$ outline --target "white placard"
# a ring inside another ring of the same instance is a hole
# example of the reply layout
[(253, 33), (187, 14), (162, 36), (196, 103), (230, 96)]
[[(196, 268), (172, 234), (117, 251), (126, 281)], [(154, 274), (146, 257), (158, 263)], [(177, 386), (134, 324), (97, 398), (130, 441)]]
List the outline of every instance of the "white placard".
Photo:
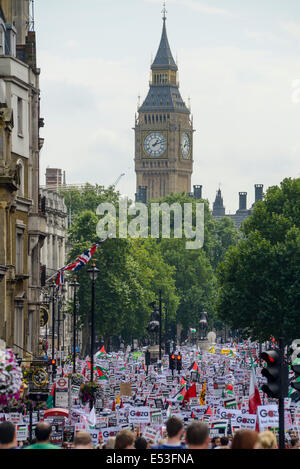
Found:
[(129, 411), (129, 423), (138, 423), (136, 424), (143, 423), (150, 423), (150, 415), (151, 417), (150, 407), (131, 407)]

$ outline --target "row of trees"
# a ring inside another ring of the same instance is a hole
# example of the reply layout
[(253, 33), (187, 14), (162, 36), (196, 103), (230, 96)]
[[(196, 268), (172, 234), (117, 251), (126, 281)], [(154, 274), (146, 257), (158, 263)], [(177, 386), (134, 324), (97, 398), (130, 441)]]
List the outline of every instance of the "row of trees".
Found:
[[(184, 194), (169, 195), (160, 201), (171, 205), (176, 202), (182, 206), (186, 203), (193, 203), (193, 216), (198, 202), (204, 202), (204, 249), (186, 250), (186, 238), (173, 239), (174, 227), (172, 223), (171, 239), (134, 238), (118, 239), (109, 239), (98, 248), (94, 258), (100, 272), (96, 282), (96, 332), (108, 341), (109, 337), (121, 337), (129, 342), (133, 338), (142, 338), (145, 333), (151, 310), (148, 304), (157, 299), (161, 289), (163, 302), (167, 309), (168, 322), (174, 337), (176, 333), (176, 324), (182, 324), (185, 338), (189, 327), (198, 327), (200, 311), (206, 310), (209, 314), (211, 328), (217, 322), (216, 305), (218, 290), (216, 272), (219, 262), (223, 260), (228, 247), (237, 244), (240, 235), (229, 218), (216, 222), (212, 217), (207, 201), (197, 201)], [(84, 189), (71, 189), (64, 193), (67, 208), (72, 214), (72, 223), (69, 230), (69, 241), (71, 248), (69, 255), (69, 261), (98, 241), (97, 230), (99, 218), (96, 214), (98, 205), (104, 202), (111, 202), (117, 206), (120, 195), (111, 188), (107, 189), (100, 186), (92, 186), (87, 184)], [(86, 344), (88, 341), (88, 325), (90, 310), (90, 281), (85, 268), (78, 273), (80, 312), (80, 317), (86, 331)]]

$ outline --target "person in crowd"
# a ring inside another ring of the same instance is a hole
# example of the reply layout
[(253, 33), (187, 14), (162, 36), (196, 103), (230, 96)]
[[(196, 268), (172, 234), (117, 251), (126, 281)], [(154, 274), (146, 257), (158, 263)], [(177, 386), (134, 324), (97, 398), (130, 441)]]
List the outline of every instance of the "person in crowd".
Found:
[(116, 437), (115, 444), (115, 448), (113, 449), (122, 449), (120, 450), (129, 449), (135, 449), (134, 442), (135, 444), (136, 437), (134, 433), (126, 429), (119, 432)]
[(295, 438), (291, 438), (290, 445), (290, 449), (299, 449), (300, 447), (300, 443), (298, 438), (296, 436)]
[(61, 448), (57, 446), (50, 443), (52, 428), (50, 424), (46, 422), (39, 422), (36, 427), (35, 432), (36, 439), (36, 443), (26, 447), (25, 449), (61, 449)]
[(208, 426), (204, 423), (195, 421), (188, 425), (185, 438), (187, 447), (189, 450), (198, 449), (207, 449), (209, 445), (210, 441), (209, 434), (209, 430)]
[(102, 449), (115, 449), (115, 445), (116, 437), (109, 437), (105, 444), (103, 444)]
[(258, 433), (254, 431), (248, 430), (240, 430), (235, 433), (232, 443), (231, 448), (232, 449), (240, 449), (245, 450), (254, 449), (258, 439)]
[(229, 449), (229, 438), (225, 436), (224, 436), (220, 438), (220, 446), (215, 448), (216, 449)]
[(94, 449), (92, 442), (92, 439), (90, 433), (83, 431), (79, 431), (81, 432), (77, 432), (74, 439), (74, 449), (82, 449), (86, 450), (90, 449)]
[(219, 447), (221, 443), (220, 438), (221, 437), (213, 437), (211, 441), (211, 449), (216, 449), (216, 447)]
[(258, 439), (256, 444), (255, 445), (254, 449), (278, 449), (276, 435), (270, 431), (264, 431), (258, 435)]
[(152, 449), (167, 449), (171, 450), (182, 449), (186, 449), (185, 443), (181, 441), (183, 434), (184, 426), (183, 428), (183, 423), (179, 418), (175, 417), (170, 417), (167, 422), (166, 425), (167, 437), (167, 441), (161, 445), (153, 446)]
[(138, 437), (135, 441), (135, 449), (145, 450), (148, 449), (148, 443), (146, 439), (142, 437)]
[(18, 447), (16, 436), (16, 431), (15, 426), (13, 423), (9, 422), (2, 422), (0, 425), (0, 449), (17, 449)]

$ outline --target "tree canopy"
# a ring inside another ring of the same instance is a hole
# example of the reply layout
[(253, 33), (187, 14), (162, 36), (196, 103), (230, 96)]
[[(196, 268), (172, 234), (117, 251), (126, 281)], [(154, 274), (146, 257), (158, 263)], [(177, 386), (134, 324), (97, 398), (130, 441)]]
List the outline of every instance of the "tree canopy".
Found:
[(218, 271), (220, 286), (220, 292), (218, 304), (218, 313), (221, 319), (235, 329), (243, 329), (245, 336), (264, 341), (269, 340), (271, 335), (276, 338), (283, 337), (286, 342), (299, 337), (300, 331), (299, 313), (300, 309), (300, 179), (286, 178), (279, 186), (275, 186), (268, 189), (264, 200), (257, 203), (254, 208), (251, 216), (245, 222), (242, 228), (244, 239), (236, 246), (229, 248), (224, 261), (220, 265)]

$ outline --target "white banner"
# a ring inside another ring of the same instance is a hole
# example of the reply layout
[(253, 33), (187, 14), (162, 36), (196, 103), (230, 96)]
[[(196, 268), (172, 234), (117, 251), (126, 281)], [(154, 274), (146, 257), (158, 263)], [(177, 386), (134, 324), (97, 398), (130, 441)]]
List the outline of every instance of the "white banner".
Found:
[(278, 428), (279, 426), (279, 418), (278, 407), (275, 405), (268, 405), (264, 406), (258, 406), (257, 411), (259, 426), (260, 431), (263, 431), (268, 429), (269, 427), (274, 428)]
[(150, 423), (150, 418), (151, 414), (150, 411), (150, 407), (131, 407), (129, 411), (129, 423)]

